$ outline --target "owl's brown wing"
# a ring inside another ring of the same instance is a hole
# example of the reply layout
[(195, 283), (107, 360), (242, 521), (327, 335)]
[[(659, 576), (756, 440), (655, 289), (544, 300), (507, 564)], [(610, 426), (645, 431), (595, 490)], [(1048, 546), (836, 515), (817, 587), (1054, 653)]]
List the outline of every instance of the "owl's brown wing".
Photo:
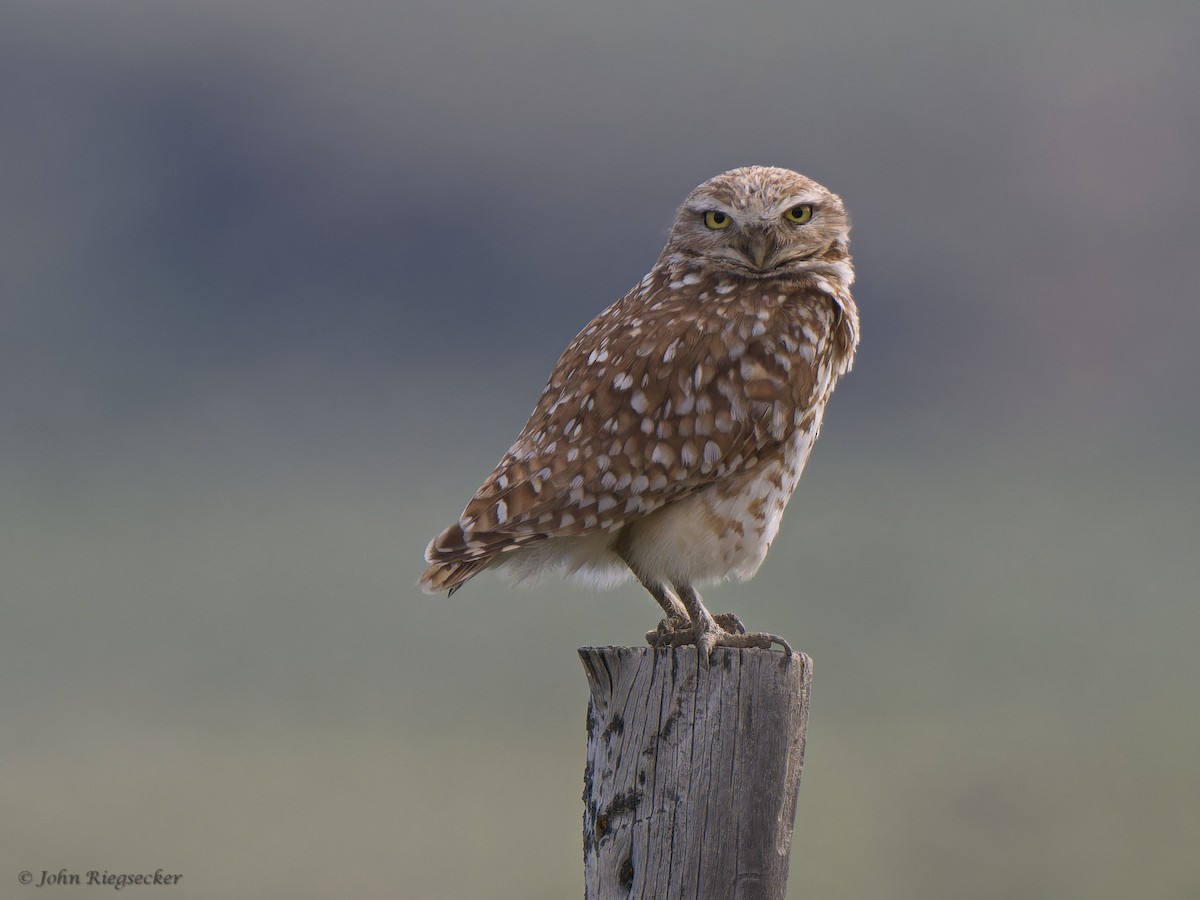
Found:
[(760, 296), (726, 299), (718, 311), (632, 294), (597, 317), (565, 350), (523, 432), (467, 506), (461, 518), (432, 541), (425, 556), (430, 565), (421, 582), (429, 590), (453, 589), (491, 563), (497, 554), (548, 538), (617, 530), (631, 520), (751, 466), (774, 449), (810, 416), (833, 346), (829, 338), (836, 319), (835, 305), (825, 293), (813, 292), (764, 308)]

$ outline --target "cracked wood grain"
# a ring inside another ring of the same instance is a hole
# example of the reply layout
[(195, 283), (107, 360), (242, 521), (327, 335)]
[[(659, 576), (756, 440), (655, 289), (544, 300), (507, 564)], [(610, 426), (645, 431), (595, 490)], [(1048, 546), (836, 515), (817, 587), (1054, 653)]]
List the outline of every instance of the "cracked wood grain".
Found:
[(807, 655), (755, 649), (716, 649), (710, 664), (701, 664), (694, 646), (665, 649), (609, 647), (579, 650), (590, 688), (584, 795), (585, 896), (588, 900), (702, 898), (764, 900), (784, 897), (798, 788), (802, 768), (812, 664)]

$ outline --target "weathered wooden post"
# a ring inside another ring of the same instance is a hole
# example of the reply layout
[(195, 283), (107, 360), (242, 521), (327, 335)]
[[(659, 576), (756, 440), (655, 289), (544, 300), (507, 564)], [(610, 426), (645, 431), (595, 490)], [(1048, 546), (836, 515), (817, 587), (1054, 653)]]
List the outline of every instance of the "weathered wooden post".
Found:
[(665, 649), (609, 647), (580, 649), (590, 689), (584, 796), (585, 897), (589, 900), (668, 900), (702, 898), (776, 900), (784, 896), (797, 796), (802, 767), (812, 667), (807, 655), (766, 650), (716, 648), (710, 664), (701, 664), (694, 646)]

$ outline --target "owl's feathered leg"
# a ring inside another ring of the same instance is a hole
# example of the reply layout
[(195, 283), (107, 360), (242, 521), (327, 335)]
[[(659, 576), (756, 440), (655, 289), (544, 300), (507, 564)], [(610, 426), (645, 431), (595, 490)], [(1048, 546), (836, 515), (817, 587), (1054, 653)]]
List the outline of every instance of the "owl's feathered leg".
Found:
[(690, 626), (690, 619), (684, 606), (666, 583), (643, 575), (633, 561), (628, 547), (632, 531), (627, 528), (622, 531), (614, 545), (613, 549), (629, 567), (641, 585), (649, 592), (665, 613), (665, 618), (661, 620), (656, 629), (645, 633), (646, 640), (652, 646), (658, 646), (662, 635), (686, 629)]
[(689, 628), (690, 622), (686, 609), (680, 601), (665, 584), (641, 579), (639, 575), (639, 581), (654, 598), (663, 610), (666, 616), (659, 624), (656, 629), (646, 633), (646, 641), (653, 646), (657, 646), (662, 635)]
[(739, 633), (726, 630), (705, 608), (697, 591), (690, 586), (676, 586), (676, 590), (692, 624), (687, 628), (660, 635), (659, 646), (675, 646), (694, 644), (704, 659), (708, 660), (716, 647), (769, 649), (773, 644), (779, 644), (789, 655), (793, 652), (789, 644), (779, 636), (764, 632)]
[(677, 620), (686, 623), (688, 619), (687, 611), (682, 603), (674, 595), (666, 585), (653, 583), (649, 584), (642, 583), (664, 611), (668, 620)]
[(741, 620), (731, 612), (712, 616), (704, 606), (697, 591), (690, 586), (670, 586), (664, 582), (642, 574), (631, 560), (624, 542), (619, 539), (613, 549), (630, 567), (637, 579), (661, 607), (666, 616), (655, 629), (646, 633), (646, 640), (653, 648), (696, 644), (707, 660), (715, 646), (768, 648), (774, 643), (778, 643), (791, 653), (791, 647), (780, 637), (762, 632), (747, 634)]

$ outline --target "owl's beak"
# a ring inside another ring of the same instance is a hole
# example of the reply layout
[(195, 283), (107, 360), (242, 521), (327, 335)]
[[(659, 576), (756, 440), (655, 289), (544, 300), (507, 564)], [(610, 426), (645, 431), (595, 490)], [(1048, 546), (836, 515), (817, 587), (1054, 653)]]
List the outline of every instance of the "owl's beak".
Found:
[(776, 244), (774, 236), (769, 230), (762, 228), (752, 228), (747, 230), (743, 246), (744, 255), (757, 269), (763, 269), (767, 261), (774, 252)]

